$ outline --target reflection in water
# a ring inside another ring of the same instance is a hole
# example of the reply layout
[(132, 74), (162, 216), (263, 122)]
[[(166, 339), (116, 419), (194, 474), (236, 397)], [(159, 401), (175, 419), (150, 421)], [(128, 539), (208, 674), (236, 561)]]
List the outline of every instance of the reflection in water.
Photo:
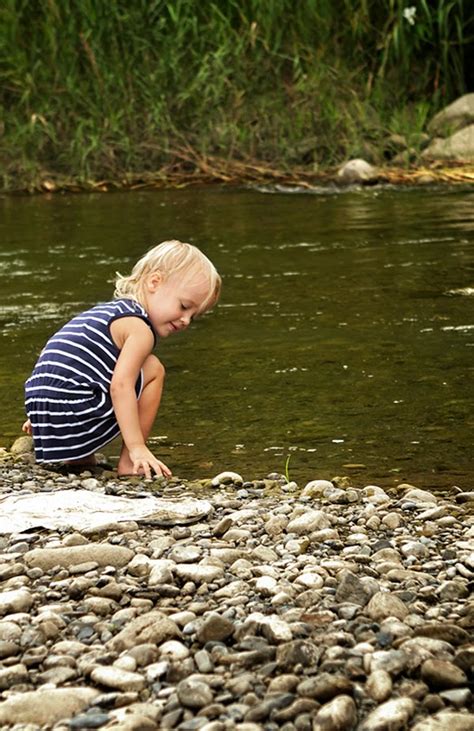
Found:
[[(251, 478), (275, 470), (282, 472), (291, 453), (290, 476), (300, 481), (352, 472), (356, 483), (410, 480), (429, 485), (456, 483), (467, 487), (471, 461), (474, 322), (471, 297), (474, 290), (474, 195), (470, 190), (452, 189), (336, 191), (320, 189), (315, 194), (221, 190), (214, 188), (124, 194), (5, 198), (1, 204), (0, 280), (4, 296), (0, 309), (3, 343), (0, 355), (0, 444), (12, 441), (23, 418), (22, 385), (47, 337), (64, 321), (81, 310), (111, 296), (116, 270), (126, 272), (149, 246), (172, 236), (196, 243), (210, 256), (224, 276), (223, 300), (214, 313), (199, 320), (188, 333), (160, 344), (158, 352), (167, 367), (167, 388), (153, 440), (162, 457), (181, 476), (206, 476), (231, 467)], [(108, 450), (113, 456), (119, 450), (116, 443)]]

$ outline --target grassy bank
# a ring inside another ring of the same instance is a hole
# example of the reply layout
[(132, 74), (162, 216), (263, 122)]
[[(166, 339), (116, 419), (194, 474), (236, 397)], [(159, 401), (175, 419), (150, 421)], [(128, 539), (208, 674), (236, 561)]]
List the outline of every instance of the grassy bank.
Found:
[(402, 0), (202, 0), (4, 0), (0, 17), (4, 61), (0, 65), (1, 113), (0, 161), (3, 190), (36, 186), (39, 179), (73, 179), (77, 182), (163, 177), (192, 175), (213, 159), (266, 168), (320, 170), (338, 163), (350, 156), (363, 156), (377, 163), (383, 149), (382, 141), (393, 132), (415, 138), (434, 111), (466, 90), (473, 81), (468, 59), (473, 47), (474, 23), (468, 0), (414, 0), (410, 5)]

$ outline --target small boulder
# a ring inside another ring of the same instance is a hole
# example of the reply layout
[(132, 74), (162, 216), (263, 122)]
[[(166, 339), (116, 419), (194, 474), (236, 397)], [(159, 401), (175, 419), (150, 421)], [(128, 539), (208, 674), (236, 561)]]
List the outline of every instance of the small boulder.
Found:
[(377, 182), (378, 178), (378, 172), (374, 166), (362, 159), (351, 159), (340, 167), (337, 173), (337, 180), (345, 184), (373, 184)]

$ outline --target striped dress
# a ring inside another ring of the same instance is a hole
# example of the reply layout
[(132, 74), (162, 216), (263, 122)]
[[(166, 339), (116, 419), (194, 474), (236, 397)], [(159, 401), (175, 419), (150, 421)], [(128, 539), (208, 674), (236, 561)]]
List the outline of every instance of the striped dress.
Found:
[[(110, 324), (117, 319), (130, 316), (142, 318), (157, 336), (143, 307), (132, 299), (118, 299), (98, 305), (74, 318), (60, 329), (46, 344), (35, 366), (32, 374), (25, 384), (25, 403), (27, 415), (31, 422), (36, 461), (51, 463), (78, 459), (89, 456), (119, 435), (120, 430), (116, 420), (110, 395), (110, 385), (115, 366), (120, 352), (110, 335)], [(136, 394), (139, 399), (143, 383), (143, 375), (141, 371), (136, 384)]]

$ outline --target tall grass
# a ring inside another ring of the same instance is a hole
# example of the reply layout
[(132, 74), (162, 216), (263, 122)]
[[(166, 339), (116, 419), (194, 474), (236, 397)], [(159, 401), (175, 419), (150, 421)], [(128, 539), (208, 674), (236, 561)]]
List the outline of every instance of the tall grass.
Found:
[(0, 89), (1, 117), (4, 127), (0, 147), (4, 186), (33, 178), (42, 169), (82, 178), (120, 177), (123, 173), (156, 170), (172, 158), (174, 151), (187, 145), (202, 154), (214, 154), (233, 158), (252, 157), (284, 165), (307, 163), (329, 165), (349, 154), (361, 153), (388, 131), (396, 131), (406, 107), (436, 108), (466, 90), (468, 50), (473, 51), (474, 19), (467, 13), (472, 0), (276, 0), (4, 0), (0, 10)]

